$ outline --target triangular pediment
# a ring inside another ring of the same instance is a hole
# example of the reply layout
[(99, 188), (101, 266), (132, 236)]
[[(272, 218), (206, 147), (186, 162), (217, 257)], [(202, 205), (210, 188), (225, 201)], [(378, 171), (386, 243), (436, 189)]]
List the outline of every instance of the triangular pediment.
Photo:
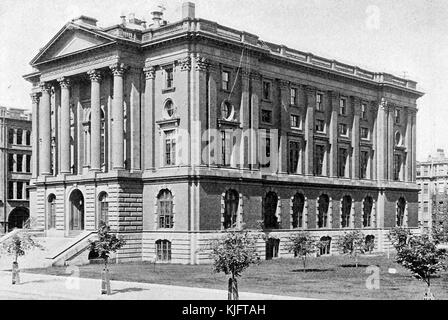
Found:
[(63, 28), (42, 50), (31, 62), (31, 64), (35, 64), (47, 61), (53, 59), (74, 54), (110, 43), (114, 42), (113, 38), (108, 36), (101, 32), (96, 32), (96, 30), (90, 30), (78, 27), (79, 26), (74, 27), (69, 25)]

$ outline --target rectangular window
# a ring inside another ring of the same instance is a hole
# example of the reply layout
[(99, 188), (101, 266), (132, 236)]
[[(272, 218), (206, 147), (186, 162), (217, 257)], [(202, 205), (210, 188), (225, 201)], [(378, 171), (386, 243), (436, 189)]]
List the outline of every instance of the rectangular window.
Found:
[(14, 199), (14, 182), (10, 181), (8, 183), (8, 199)]
[(300, 146), (299, 142), (295, 141), (290, 141), (289, 146), (289, 172), (292, 173), (296, 173), (298, 172), (298, 168), (300, 151)]
[(348, 136), (348, 132), (347, 125), (342, 123), (341, 122), (338, 126), (339, 135), (342, 136), (346, 137)]
[(369, 138), (369, 129), (365, 127), (361, 127), (360, 130), (360, 135), (361, 139), (368, 140)]
[(290, 117), (291, 127), (294, 128), (301, 128), (301, 124), (300, 117), (297, 115), (291, 115)]
[(222, 74), (222, 89), (227, 91), (230, 90), (230, 72), (226, 71), (223, 71)]
[(323, 175), (323, 168), (325, 153), (325, 147), (322, 145), (316, 145), (315, 148), (314, 170), (314, 175), (319, 176)]
[(221, 131), (221, 153), (222, 159), (221, 164), (224, 165), (230, 165), (231, 145), (231, 143), (230, 136), (226, 134), (226, 131)]
[(325, 124), (324, 120), (318, 119), (316, 119), (315, 127), (316, 131), (317, 132), (324, 133), (325, 131)]
[(341, 115), (346, 115), (346, 104), (347, 100), (345, 98), (341, 98), (340, 100), (340, 104), (339, 113)]
[(30, 196), (29, 189), (29, 183), (25, 183), (25, 187), (26, 199), (29, 200), (29, 194)]
[(27, 131), (26, 134), (26, 145), (29, 145), (27, 146), (31, 145), (31, 135), (30, 131)]
[(271, 83), (268, 81), (263, 81), (263, 99), (266, 100), (270, 100), (271, 98)]
[(316, 96), (316, 110), (321, 111), (323, 111), (323, 95), (321, 93), (317, 93)]
[(21, 145), (22, 145), (23, 139), (22, 140), (23, 136), (23, 132), (22, 129), (17, 129), (17, 140), (16, 144)]
[(290, 104), (293, 105), (297, 105), (297, 88), (291, 88), (290, 91)]
[(361, 151), (360, 158), (360, 179), (366, 179), (367, 177), (367, 172), (369, 157), (369, 152), (367, 151)]
[(261, 113), (261, 120), (262, 122), (271, 124), (272, 122), (272, 111), (268, 110), (262, 110)]
[(17, 192), (16, 190), (17, 195), (16, 199), (23, 199), (23, 182), (17, 182)]
[(348, 154), (347, 149), (343, 148), (341, 148), (339, 149), (338, 158), (338, 176), (341, 177), (346, 177), (346, 167)]
[(366, 120), (367, 118), (367, 104), (363, 103), (361, 105), (361, 119)]
[(167, 68), (165, 69), (166, 77), (166, 88), (172, 88), (173, 86), (173, 68)]
[(176, 141), (174, 133), (174, 131), (169, 131), (165, 133), (165, 165), (175, 165), (176, 147)]
[(14, 142), (14, 129), (9, 129), (8, 132), (8, 142), (9, 144), (13, 144)]
[(14, 155), (12, 154), (8, 154), (8, 170), (9, 172), (13, 172), (14, 168)]
[(18, 172), (22, 172), (23, 160), (23, 155), (21, 154), (17, 154), (17, 167), (16, 171)]
[(394, 111), (395, 123), (398, 123), (396, 124), (400, 123), (401, 119), (400, 109), (395, 109)]
[(394, 172), (393, 170), (394, 175), (394, 179), (395, 181), (399, 181), (400, 180), (401, 162), (401, 155), (397, 154), (395, 154), (394, 157)]

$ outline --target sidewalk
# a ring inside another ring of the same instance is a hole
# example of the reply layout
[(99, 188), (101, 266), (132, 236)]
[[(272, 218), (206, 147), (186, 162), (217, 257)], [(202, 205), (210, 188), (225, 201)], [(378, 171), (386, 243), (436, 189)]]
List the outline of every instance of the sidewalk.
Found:
[[(72, 300), (95, 300), (102, 299), (127, 300), (227, 300), (227, 290), (207, 289), (155, 284), (118, 281), (111, 281), (111, 288), (112, 294), (108, 296), (100, 294), (101, 280), (97, 279), (92, 279), (25, 273), (20, 274), (21, 280), (21, 284), (17, 285), (11, 285), (11, 272), (0, 271), (0, 300), (20, 299), (43, 300), (56, 300), (61, 299)], [(295, 297), (243, 292), (240, 292), (240, 300), (290, 300), (303, 299)]]

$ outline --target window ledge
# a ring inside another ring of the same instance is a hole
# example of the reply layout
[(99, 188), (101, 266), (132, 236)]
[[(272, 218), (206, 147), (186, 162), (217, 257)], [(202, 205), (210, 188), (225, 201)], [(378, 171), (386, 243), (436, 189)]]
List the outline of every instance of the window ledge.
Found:
[(170, 87), (172, 88), (168, 88), (162, 89), (162, 94), (173, 92), (175, 91), (175, 87)]

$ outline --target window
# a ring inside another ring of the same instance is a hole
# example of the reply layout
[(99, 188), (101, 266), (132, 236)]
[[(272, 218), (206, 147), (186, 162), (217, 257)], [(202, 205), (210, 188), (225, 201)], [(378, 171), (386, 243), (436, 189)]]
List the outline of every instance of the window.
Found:
[(346, 108), (347, 100), (345, 98), (341, 98), (340, 100), (340, 104), (339, 113), (341, 115), (346, 115)]
[(8, 183), (8, 199), (14, 199), (14, 182), (10, 181)]
[(165, 69), (166, 79), (166, 85), (165, 87), (166, 89), (174, 87), (173, 86), (173, 68), (167, 68)]
[(339, 148), (338, 159), (338, 176), (341, 177), (346, 177), (346, 167), (348, 155), (348, 153), (347, 149), (343, 148)]
[(401, 159), (401, 155), (397, 154), (395, 154), (394, 157), (394, 163), (393, 161), (394, 167), (394, 172), (393, 170), (394, 175), (393, 177), (395, 181), (399, 181), (400, 179), (401, 164), (402, 160)]
[(109, 205), (108, 199), (108, 195), (106, 192), (102, 192), (99, 196), (99, 222), (103, 222), (107, 224), (108, 224), (108, 214), (109, 208), (108, 203)]
[(174, 130), (170, 131), (165, 132), (165, 165), (175, 165), (176, 151), (176, 143), (175, 134)]
[(167, 240), (157, 240), (156, 243), (156, 250), (157, 260), (160, 261), (170, 261), (171, 259), (171, 242)]
[(317, 132), (324, 133), (325, 131), (325, 124), (324, 120), (318, 119), (316, 119), (315, 127), (316, 131)]
[(48, 227), (49, 229), (56, 228), (56, 197), (54, 194), (50, 194), (48, 198), (48, 209), (49, 213), (48, 217)]
[(231, 135), (229, 135), (225, 132), (227, 131), (221, 131), (221, 152), (222, 160), (221, 164), (224, 165), (230, 165), (231, 147), (231, 141), (230, 139)]
[(369, 129), (365, 127), (361, 127), (360, 130), (360, 135), (361, 139), (368, 140), (369, 138)]
[(174, 115), (174, 107), (173, 103), (171, 99), (168, 99), (165, 103), (164, 110), (167, 117), (170, 118)]
[(13, 144), (14, 142), (14, 129), (9, 128), (11, 129), (8, 130), (8, 142), (9, 144)]
[(221, 105), (221, 115), (222, 119), (227, 120), (231, 120), (231, 119), (233, 116), (234, 111), (233, 109), (233, 105), (228, 101), (224, 101)]
[(226, 71), (223, 71), (222, 74), (222, 89), (227, 91), (230, 90), (230, 84), (229, 86), (230, 80), (230, 72)]
[[(269, 167), (270, 165), (271, 147), (271, 140), (269, 136), (267, 136), (264, 141), (265, 141), (265, 159), (262, 159), (261, 167)], [(269, 135), (269, 133), (267, 134)]]
[(331, 242), (332, 238), (328, 236), (325, 236), (321, 237), (319, 242), (322, 244), (323, 244), (319, 249), (319, 255), (326, 255), (330, 254)]
[(303, 212), (305, 200), (305, 197), (300, 193), (296, 193), (293, 198), (292, 203), (292, 228), (301, 228), (304, 226), (303, 219)]
[(290, 118), (290, 123), (292, 128), (300, 128), (301, 126), (300, 116), (296, 115), (291, 115)]
[(316, 110), (321, 111), (323, 111), (323, 94), (319, 93), (317, 93), (316, 96)]
[(23, 133), (22, 129), (17, 129), (17, 137), (16, 144), (21, 145), (23, 141)]
[(323, 228), (327, 227), (327, 220), (329, 205), (329, 198), (326, 194), (322, 194), (318, 199), (318, 208), (317, 227), (319, 228)]
[(361, 118), (362, 120), (366, 120), (367, 118), (367, 104), (363, 103), (361, 105)]
[(290, 91), (290, 104), (293, 105), (297, 105), (297, 92), (298, 92), (297, 88), (291, 88)]
[(300, 146), (299, 142), (295, 141), (290, 141), (289, 146), (289, 172), (292, 173), (296, 173), (298, 172), (298, 168), (300, 151)]
[(16, 183), (17, 188), (16, 192), (17, 196), (16, 199), (23, 199), (23, 182), (20, 182), (20, 181)]
[(14, 155), (10, 153), (9, 155), (8, 153), (8, 170), (9, 172), (13, 172), (14, 170)]
[(395, 145), (397, 146), (401, 146), (402, 142), (402, 139), (401, 135), (399, 131), (398, 130), (395, 134)]
[(261, 113), (261, 118), (262, 122), (267, 123), (272, 123), (272, 111), (268, 110), (262, 110)]
[(399, 124), (401, 120), (401, 110), (399, 109), (395, 109), (394, 112), (395, 123)]
[(17, 159), (17, 167), (16, 172), (22, 172), (23, 162), (23, 154), (18, 154), (16, 155)]
[(371, 216), (373, 204), (373, 200), (372, 197), (368, 196), (364, 199), (363, 204), (363, 227), (371, 227)]
[(401, 196), (397, 202), (397, 226), (403, 226), (404, 224), (404, 216), (405, 214), (406, 200), (402, 197)]
[(339, 131), (339, 135), (342, 136), (346, 137), (348, 136), (348, 132), (347, 125), (343, 123), (340, 123), (338, 126)]
[(238, 218), (237, 220), (239, 201), (239, 195), (237, 191), (232, 189), (227, 191), (226, 191), (224, 199), (224, 218), (223, 225), (224, 229), (235, 227), (237, 223)]
[(320, 176), (323, 175), (323, 166), (325, 154), (325, 147), (322, 145), (316, 145), (315, 148), (314, 170), (314, 175)]
[(31, 145), (31, 133), (32, 132), (28, 131), (26, 133), (26, 145), (29, 145), (27, 146)]
[(172, 195), (170, 191), (165, 189), (159, 192), (157, 199), (158, 221), (158, 228), (173, 228), (173, 199)]
[(263, 81), (263, 99), (266, 100), (270, 100), (271, 98), (271, 83), (268, 81)]
[(365, 247), (368, 252), (372, 252), (374, 250), (375, 244), (375, 236), (373, 235), (367, 235), (365, 238)]
[(360, 156), (360, 178), (362, 179), (366, 179), (367, 177), (367, 171), (369, 159), (369, 152), (367, 151), (361, 151)]
[(27, 181), (25, 184), (25, 194), (26, 200), (29, 200), (29, 194), (30, 196), (29, 188), (29, 184)]
[(344, 196), (341, 202), (341, 226), (342, 228), (346, 228), (350, 227), (350, 219), (352, 203), (352, 199), (350, 196), (346, 195), (347, 196)]
[(276, 193), (274, 192), (268, 192), (264, 200), (264, 227), (267, 229), (278, 229), (279, 227), (277, 216), (276, 214), (277, 212), (278, 197)]

